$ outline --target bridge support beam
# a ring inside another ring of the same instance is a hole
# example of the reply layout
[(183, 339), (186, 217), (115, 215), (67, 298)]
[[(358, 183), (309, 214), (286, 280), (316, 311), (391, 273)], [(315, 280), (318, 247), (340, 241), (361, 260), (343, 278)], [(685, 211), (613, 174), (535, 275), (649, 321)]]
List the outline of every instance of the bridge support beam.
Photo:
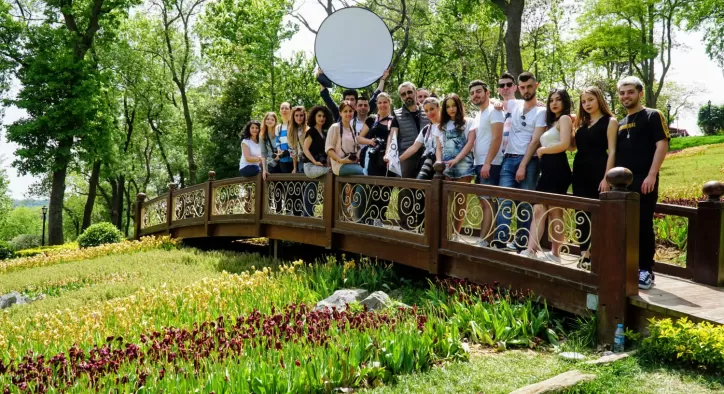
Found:
[(632, 173), (627, 169), (618, 167), (610, 170), (605, 176), (613, 191), (601, 193), (600, 198), (600, 213), (594, 220), (596, 228), (595, 237), (592, 241), (593, 248), (591, 253), (593, 270), (599, 277), (598, 302), (598, 343), (612, 344), (617, 324), (624, 323), (628, 305), (628, 297), (638, 295), (639, 232), (640, 198), (637, 193), (626, 191), (626, 187), (633, 181)]
[(711, 181), (706, 183), (703, 188), (703, 192), (707, 197), (707, 201), (702, 201), (698, 203), (695, 235), (697, 239), (695, 250), (689, 250), (689, 253), (696, 253), (691, 262), (693, 281), (714, 286), (724, 286), (724, 202), (720, 200), (724, 192), (724, 182)]

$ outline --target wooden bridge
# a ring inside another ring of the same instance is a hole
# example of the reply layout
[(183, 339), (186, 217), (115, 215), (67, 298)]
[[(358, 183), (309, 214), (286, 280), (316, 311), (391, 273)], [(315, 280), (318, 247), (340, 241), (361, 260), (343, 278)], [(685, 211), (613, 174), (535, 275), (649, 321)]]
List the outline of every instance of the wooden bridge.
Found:
[[(136, 236), (165, 235), (182, 238), (227, 237), (265, 237), (356, 253), (426, 270), (433, 274), (464, 278), (480, 283), (499, 282), (504, 285), (530, 289), (556, 308), (578, 314), (595, 309), (598, 314), (600, 342), (611, 343), (618, 322), (639, 330), (644, 327), (646, 318), (668, 316), (724, 323), (724, 281), (724, 202), (720, 201), (724, 186), (722, 182), (708, 182), (703, 189), (709, 200), (699, 202), (697, 208), (658, 204), (657, 213), (688, 218), (688, 241), (685, 267), (657, 263), (656, 286), (647, 292), (638, 290), (638, 244), (639, 194), (623, 191), (632, 179), (627, 169), (613, 169), (606, 177), (615, 190), (601, 194), (599, 200), (507, 188), (442, 181), (441, 168), (436, 164), (438, 173), (432, 181), (364, 176), (308, 178), (302, 174), (269, 175), (265, 182), (262, 177), (216, 180), (214, 171), (210, 172), (208, 182), (178, 190), (170, 183), (168, 193), (146, 201), (145, 194), (138, 194), (135, 214)], [(546, 232), (559, 225), (565, 238), (560, 261), (524, 257), (509, 251), (488, 247), (478, 241), (500, 230), (519, 237), (519, 247), (528, 242), (528, 229), (514, 225), (483, 226), (486, 211), (515, 221), (529, 217), (532, 204), (545, 204), (549, 211), (560, 210), (563, 219), (547, 226)], [(587, 241), (591, 243), (591, 269), (580, 268), (580, 244)]]

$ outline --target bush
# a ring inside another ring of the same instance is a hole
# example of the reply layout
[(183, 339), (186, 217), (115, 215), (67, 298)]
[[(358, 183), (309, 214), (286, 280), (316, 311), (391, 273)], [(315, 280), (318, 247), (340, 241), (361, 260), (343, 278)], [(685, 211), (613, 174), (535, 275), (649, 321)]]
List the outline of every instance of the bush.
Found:
[(78, 244), (82, 248), (97, 246), (105, 244), (122, 242), (125, 238), (122, 232), (112, 224), (108, 222), (104, 222), (92, 225), (85, 230), (77, 239)]
[(57, 251), (74, 250), (80, 248), (76, 242), (71, 242), (61, 245), (47, 246), (43, 246), (29, 249), (15, 250), (15, 257), (28, 257), (50, 252), (53, 251)]
[(40, 246), (42, 242), (41, 236), (32, 234), (22, 234), (13, 238), (10, 242), (11, 245), (15, 251), (26, 249), (36, 248)]
[(10, 259), (10, 258), (14, 257), (14, 253), (11, 247), (6, 243), (2, 241), (0, 241), (0, 260)]
[(711, 367), (715, 370), (724, 370), (724, 326), (714, 325), (708, 322), (694, 323), (685, 318), (680, 319), (675, 322), (668, 318), (660, 320), (651, 320), (650, 330), (651, 335), (642, 341), (642, 351), (654, 359), (676, 362), (690, 365)]

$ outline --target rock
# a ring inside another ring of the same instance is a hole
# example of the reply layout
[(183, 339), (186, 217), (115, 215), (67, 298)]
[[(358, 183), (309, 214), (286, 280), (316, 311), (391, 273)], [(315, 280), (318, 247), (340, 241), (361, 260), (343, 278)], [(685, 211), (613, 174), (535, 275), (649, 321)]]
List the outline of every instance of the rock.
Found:
[(600, 358), (595, 360), (587, 361), (586, 364), (604, 364), (616, 361), (630, 356), (635, 354), (638, 350), (633, 350), (633, 351), (621, 353), (616, 353), (606, 354), (607, 352)]
[(580, 353), (574, 352), (562, 352), (564, 353), (560, 353), (560, 356), (566, 359), (571, 360), (583, 360), (587, 357), (586, 356)]
[(360, 304), (367, 307), (367, 309), (372, 311), (377, 310), (383, 309), (394, 306), (395, 302), (384, 292), (380, 291), (376, 291), (371, 294), (366, 298), (360, 302)]
[(345, 289), (336, 291), (329, 297), (317, 303), (314, 309), (316, 311), (320, 311), (326, 309), (331, 309), (335, 306), (337, 311), (342, 311), (346, 310), (346, 304), (349, 304), (353, 302), (357, 302), (365, 298), (370, 293), (366, 290), (362, 289)]
[(21, 305), (29, 303), (34, 300), (25, 297), (16, 291), (0, 296), (0, 309), (8, 308), (14, 305)]
[(572, 370), (556, 376), (547, 380), (520, 388), (510, 393), (511, 394), (537, 394), (558, 392), (574, 386), (579, 383), (595, 379), (596, 376), (591, 374), (585, 374), (576, 370)]

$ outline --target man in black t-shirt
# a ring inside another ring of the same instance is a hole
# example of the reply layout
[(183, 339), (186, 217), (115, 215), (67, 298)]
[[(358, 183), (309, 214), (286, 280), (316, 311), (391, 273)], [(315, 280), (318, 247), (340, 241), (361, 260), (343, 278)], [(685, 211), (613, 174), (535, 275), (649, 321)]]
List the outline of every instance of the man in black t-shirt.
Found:
[(617, 83), (619, 98), (627, 111), (627, 116), (619, 122), (616, 150), (616, 166), (628, 168), (633, 174), (633, 181), (628, 190), (640, 193), (639, 288), (644, 289), (650, 289), (653, 284), (654, 277), (652, 269), (654, 264), (655, 244), (653, 225), (654, 212), (658, 197), (659, 171), (669, 147), (669, 136), (668, 125), (663, 114), (659, 110), (646, 108), (640, 103), (643, 96), (643, 85), (638, 77), (626, 77)]

